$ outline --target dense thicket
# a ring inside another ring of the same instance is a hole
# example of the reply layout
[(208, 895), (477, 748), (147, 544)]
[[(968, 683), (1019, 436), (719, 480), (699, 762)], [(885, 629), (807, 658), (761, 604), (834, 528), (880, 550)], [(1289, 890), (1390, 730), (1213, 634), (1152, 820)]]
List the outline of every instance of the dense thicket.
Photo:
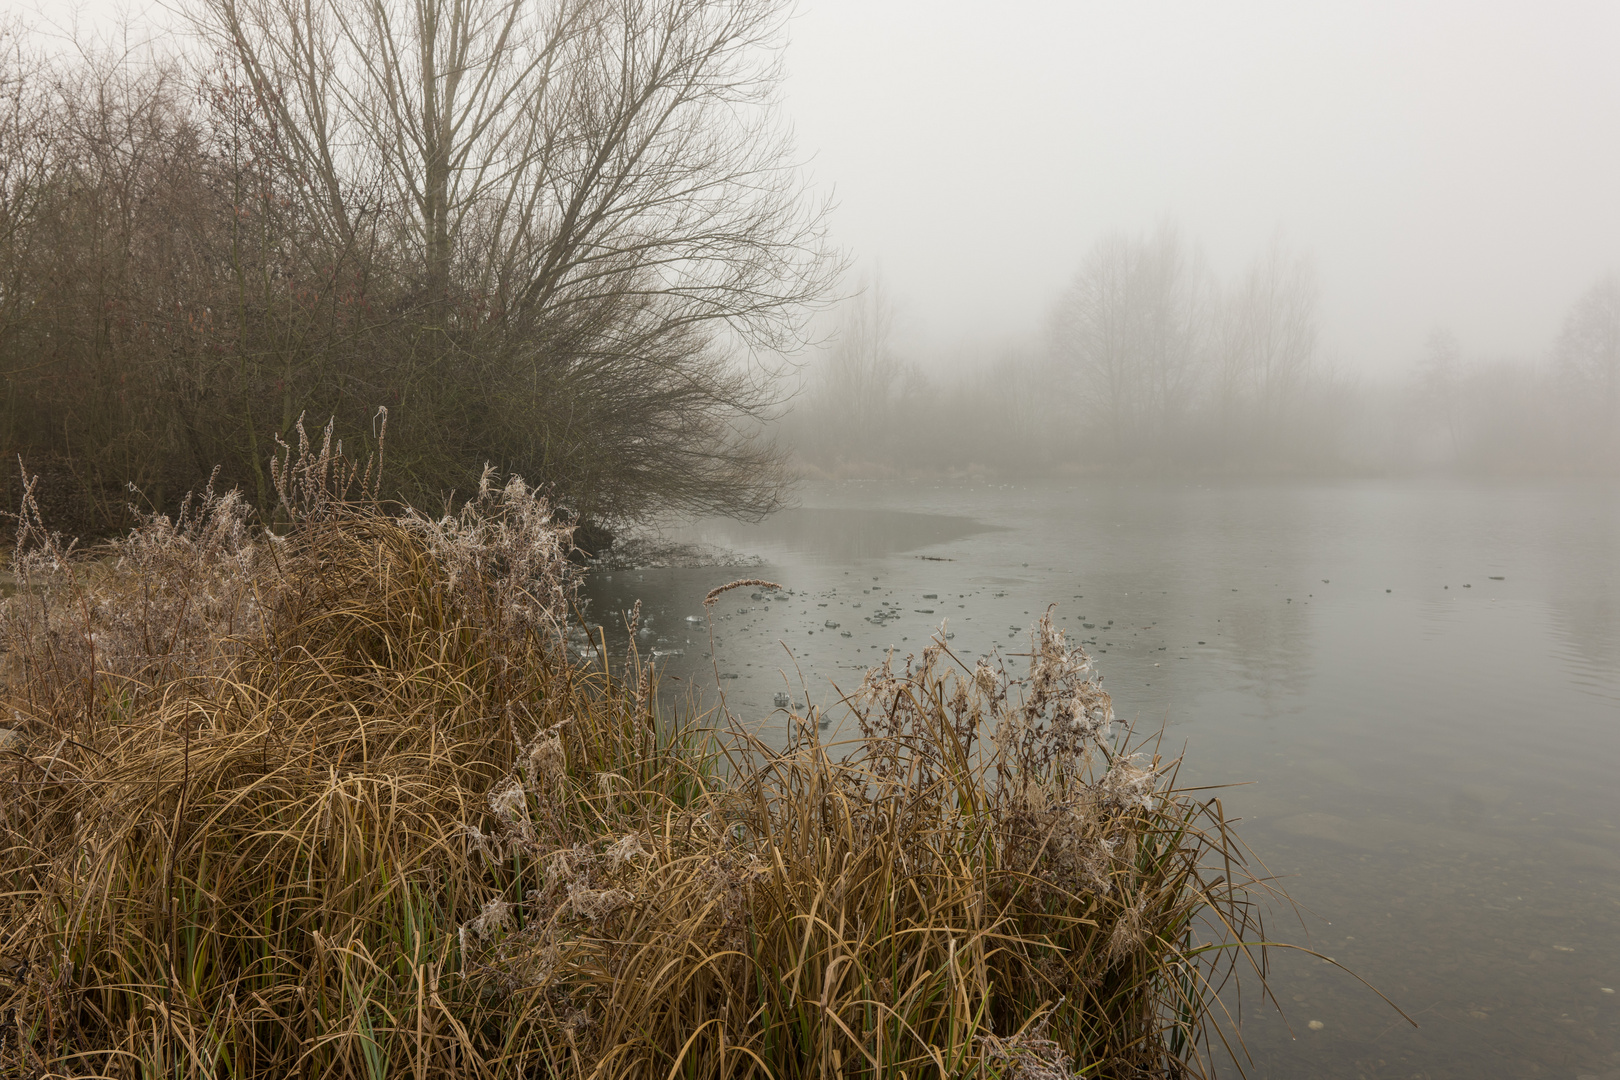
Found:
[(171, 502), (219, 466), (267, 511), (274, 499), (265, 462), (304, 412), (355, 440), (376, 437), (386, 408), (392, 494), (426, 505), (474, 478), (485, 461), (525, 472), (578, 514), (613, 520), (660, 506), (759, 514), (780, 496), (781, 456), (758, 432), (775, 401), (758, 359), (791, 349), (832, 268), (821, 206), (810, 202), (772, 110), (783, 10), (775, 0), (558, 0), (549, 4), (326, 0), (314, 4), (217, 0), (193, 10), (197, 49), (218, 59), (205, 71), (185, 61), (35, 57), (11, 34), (0, 71), (0, 365), (6, 375), (0, 447), (46, 474), (58, 521), (83, 531), (122, 523), (131, 482), (160, 503)]

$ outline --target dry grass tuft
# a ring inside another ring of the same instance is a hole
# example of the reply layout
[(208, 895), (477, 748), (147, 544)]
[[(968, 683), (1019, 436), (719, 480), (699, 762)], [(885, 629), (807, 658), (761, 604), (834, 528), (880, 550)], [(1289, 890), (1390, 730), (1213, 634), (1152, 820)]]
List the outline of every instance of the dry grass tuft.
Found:
[[(1236, 845), (1217, 804), (1174, 790), (1172, 764), (1115, 750), (1112, 709), (1084, 655), (1043, 619), (1026, 674), (958, 662), (940, 642), (897, 667), (892, 658), (847, 699), (861, 736), (846, 746), (823, 745), (808, 720), (784, 753), (740, 733), (658, 723), (655, 693), (634, 655), (620, 678), (571, 666), (562, 645), (570, 595), (566, 530), (522, 483), (487, 481), (462, 513), (439, 519), (287, 490), (279, 532), (254, 529), (235, 494), (206, 491), (175, 519), (148, 518), (97, 564), (78, 558), (25, 503), (14, 562), (20, 588), (0, 612), (11, 672), (5, 700), (23, 740), (1, 752), (0, 1075), (466, 1077), (1150, 1076), (1204, 1072), (1215, 992), (1253, 923)], [(309, 446), (277, 478), (328, 486)]]

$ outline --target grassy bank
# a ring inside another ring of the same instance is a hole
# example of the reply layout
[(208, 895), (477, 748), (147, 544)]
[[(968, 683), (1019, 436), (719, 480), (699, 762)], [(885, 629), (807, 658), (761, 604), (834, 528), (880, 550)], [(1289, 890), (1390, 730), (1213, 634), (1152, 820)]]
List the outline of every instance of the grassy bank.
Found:
[(958, 660), (940, 643), (871, 672), (847, 702), (860, 737), (829, 747), (807, 722), (785, 751), (769, 750), (723, 716), (669, 722), (650, 671), (631, 655), (616, 676), (570, 664), (562, 644), (572, 601), (565, 531), (522, 483), (489, 484), (457, 515), (441, 519), (346, 499), (342, 457), (312, 453), (282, 468), (284, 524), (259, 530), (234, 494), (204, 493), (178, 519), (151, 518), (93, 561), (77, 557), (24, 504), (14, 565), (20, 591), (0, 609), (8, 666), (5, 704), (19, 737), (0, 753), (0, 1075), (443, 1077), (1176, 1076), (1202, 1072), (1221, 1029), (1213, 990), (1248, 954), (1230, 944), (1255, 929), (1238, 847), (1215, 801), (1175, 789), (1171, 763), (1125, 753), (1110, 736), (1113, 709), (1084, 656), (1044, 620), (1034, 633), (1028, 672)]

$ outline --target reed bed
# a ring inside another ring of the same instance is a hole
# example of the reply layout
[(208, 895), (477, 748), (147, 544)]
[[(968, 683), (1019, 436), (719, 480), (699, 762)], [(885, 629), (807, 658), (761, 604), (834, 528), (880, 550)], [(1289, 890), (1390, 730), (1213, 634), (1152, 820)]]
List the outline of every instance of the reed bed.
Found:
[(722, 714), (668, 719), (651, 672), (632, 654), (615, 674), (571, 662), (563, 645), (572, 596), (566, 527), (522, 482), (486, 480), (461, 512), (437, 519), (344, 496), (357, 474), (328, 443), (281, 462), (285, 521), (258, 529), (235, 494), (205, 491), (174, 519), (153, 515), (91, 561), (48, 532), (25, 497), (14, 564), (19, 590), (0, 610), (8, 667), (5, 703), (19, 737), (0, 754), (0, 1075), (154, 1077), (1018, 1077), (1205, 1075), (1226, 1033), (1215, 992), (1251, 954), (1257, 916), (1238, 845), (1217, 801), (1176, 789), (1174, 763), (1126, 749), (1087, 656), (1044, 619), (1033, 632), (1028, 672), (953, 656), (942, 641), (873, 670), (846, 700), (858, 737), (828, 746), (804, 716), (785, 750), (768, 748)]

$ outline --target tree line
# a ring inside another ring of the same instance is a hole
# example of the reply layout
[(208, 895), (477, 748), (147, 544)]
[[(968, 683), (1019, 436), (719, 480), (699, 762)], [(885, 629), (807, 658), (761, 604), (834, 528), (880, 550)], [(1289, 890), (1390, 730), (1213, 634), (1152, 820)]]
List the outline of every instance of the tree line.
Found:
[(1620, 274), (1602, 277), (1572, 305), (1556, 338), (1540, 356), (1515, 359), (1464, 355), (1453, 336), (1438, 330), (1400, 378), (1353, 377), (1322, 352), (1318, 322), (1319, 288), (1311, 257), (1274, 239), (1236, 274), (1215, 273), (1179, 231), (1167, 226), (1146, 234), (1113, 233), (1098, 239), (1054, 298), (1044, 325), (1021, 341), (969, 350), (954, 366), (907, 356), (895, 332), (896, 308), (880, 280), (859, 288), (844, 306), (832, 344), (807, 371), (805, 401), (783, 424), (784, 435), (807, 470), (835, 475), (902, 473), (1207, 472), (1375, 474), (1429, 470), (1501, 473), (1620, 473)]
[(1526, 357), (1467, 351), (1451, 330), (1440, 327), (1429, 334), (1394, 413), (1390, 438), (1399, 456), (1425, 467), (1445, 467), (1496, 474), (1547, 473), (1610, 475), (1620, 473), (1620, 273), (1610, 272), (1599, 276), (1569, 307), (1554, 338), (1539, 355)]
[(811, 466), (835, 472), (887, 466), (915, 470), (1019, 472), (1269, 466), (1281, 455), (1317, 460), (1328, 451), (1327, 431), (1341, 382), (1319, 355), (1316, 318), (1317, 286), (1310, 259), (1277, 242), (1266, 248), (1243, 273), (1224, 281), (1217, 276), (1176, 229), (1164, 227), (1148, 235), (1110, 234), (1096, 241), (1052, 304), (1044, 326), (1024, 340), (977, 351), (945, 376), (901, 356), (893, 333), (894, 311), (881, 286), (867, 287), (849, 302), (833, 344), (808, 378), (806, 407), (792, 416), (788, 437)]
[(133, 486), (163, 505), (220, 468), (267, 512), (274, 509), (267, 460), (303, 416), (355, 442), (386, 436), (388, 495), (430, 505), (475, 481), (484, 462), (523, 474), (583, 517), (612, 522), (660, 508), (762, 514), (781, 500), (784, 456), (762, 428), (780, 405), (771, 359), (796, 351), (839, 266), (826, 234), (827, 205), (808, 187), (775, 104), (787, 9), (777, 0), (196, 0), (185, 9), (187, 33), (171, 51), (48, 53), (16, 22), (0, 38), (0, 436), (10, 459), (24, 458), (74, 529), (121, 526)]

